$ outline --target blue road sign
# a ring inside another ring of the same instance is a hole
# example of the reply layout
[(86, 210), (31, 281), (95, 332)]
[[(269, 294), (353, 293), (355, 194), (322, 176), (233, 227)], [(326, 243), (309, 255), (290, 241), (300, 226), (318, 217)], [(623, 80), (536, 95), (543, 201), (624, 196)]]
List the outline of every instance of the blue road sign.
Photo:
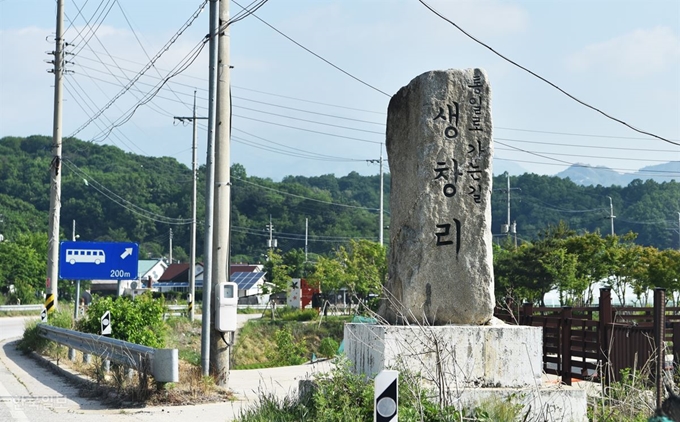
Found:
[(126, 242), (106, 242), (62, 241), (60, 245), (59, 279), (80, 280), (129, 280), (138, 278), (138, 244)]

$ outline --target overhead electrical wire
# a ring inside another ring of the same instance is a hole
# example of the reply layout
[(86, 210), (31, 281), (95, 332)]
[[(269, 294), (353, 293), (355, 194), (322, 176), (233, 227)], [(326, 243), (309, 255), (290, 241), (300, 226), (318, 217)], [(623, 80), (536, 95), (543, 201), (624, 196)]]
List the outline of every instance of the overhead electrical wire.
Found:
[(232, 176), (232, 180), (237, 180), (244, 183), (263, 189), (271, 191), (285, 195), (315, 202), (336, 206), (348, 208), (358, 209), (362, 209), (370, 211), (380, 211), (379, 209), (338, 203), (312, 198), (307, 197), (300, 195), (294, 194), (276, 189), (260, 185), (256, 183), (242, 179), (238, 177)]
[[(348, 76), (366, 86), (388, 97), (392, 97), (389, 94), (364, 81), (348, 72), (304, 46), (270, 24), (259, 17), (253, 13), (252, 16), (259, 20), (270, 28), (309, 53), (333, 67)], [(243, 7), (239, 3), (234, 0), (232, 0), (234, 3), (243, 9)]]
[(64, 158), (63, 163), (86, 181), (87, 185), (91, 187), (115, 203), (135, 214), (140, 216), (160, 223), (180, 225), (190, 224), (193, 219), (185, 219), (168, 217), (147, 210), (127, 200), (104, 186), (91, 176), (82, 170), (70, 160)]
[(576, 102), (602, 115), (611, 120), (621, 124), (639, 133), (653, 137), (665, 142), (675, 145), (680, 146), (680, 142), (675, 142), (671, 140), (653, 133), (639, 129), (620, 119), (616, 118), (593, 106), (577, 98), (568, 92), (552, 82), (501, 54), (488, 45), (471, 35), (454, 22), (439, 12), (423, 0), (417, 0), (424, 6), (433, 13), (453, 26), (469, 38), (486, 48), (499, 57), (511, 64), (521, 69), (535, 77), (554, 88)]
[[(207, 0), (204, 0), (200, 6), (182, 26), (159, 51), (149, 63), (130, 80), (130, 82), (93, 116), (77, 129), (69, 136), (75, 136), (84, 129), (109, 108), (110, 108), (113, 103), (130, 89), (134, 83), (146, 73), (150, 68), (154, 66), (156, 61), (160, 59), (186, 30), (195, 22), (207, 3)], [(199, 44), (204, 45), (205, 41), (203, 41)]]

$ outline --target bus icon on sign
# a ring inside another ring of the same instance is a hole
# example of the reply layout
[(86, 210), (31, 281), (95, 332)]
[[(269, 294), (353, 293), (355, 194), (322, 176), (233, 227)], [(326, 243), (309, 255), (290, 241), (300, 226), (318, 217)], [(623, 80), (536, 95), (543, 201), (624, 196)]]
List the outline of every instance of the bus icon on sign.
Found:
[(99, 249), (66, 249), (66, 261), (73, 265), (77, 263), (94, 263), (98, 265), (106, 262), (105, 258), (105, 254), (103, 250)]

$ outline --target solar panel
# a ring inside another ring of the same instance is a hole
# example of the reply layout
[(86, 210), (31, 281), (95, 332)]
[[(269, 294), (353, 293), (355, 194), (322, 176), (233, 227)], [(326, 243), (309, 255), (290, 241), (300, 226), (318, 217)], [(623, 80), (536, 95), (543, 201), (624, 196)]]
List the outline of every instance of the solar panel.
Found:
[(237, 283), (239, 290), (248, 290), (254, 286), (257, 282), (265, 276), (266, 272), (236, 272), (230, 275), (230, 281)]

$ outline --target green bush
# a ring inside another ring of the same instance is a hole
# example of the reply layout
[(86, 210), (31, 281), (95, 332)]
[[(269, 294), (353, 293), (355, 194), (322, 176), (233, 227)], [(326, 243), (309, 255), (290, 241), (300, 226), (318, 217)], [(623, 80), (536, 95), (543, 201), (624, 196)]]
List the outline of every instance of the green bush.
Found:
[[(18, 343), (16, 347), (24, 353), (29, 353), (32, 351), (39, 353), (47, 352), (50, 347), (52, 347), (51, 342), (39, 334), (39, 329), (38, 325), (41, 321), (30, 321), (27, 325), (22, 339)], [(71, 312), (67, 310), (59, 310), (49, 314), (48, 317), (47, 324), (57, 327), (68, 329), (73, 329), (73, 320)], [(57, 347), (55, 343), (53, 347)]]
[[(317, 309), (298, 309), (286, 306), (276, 308), (275, 319), (279, 319), (283, 321), (299, 321), (297, 322), (312, 321), (318, 319), (319, 315)], [(263, 314), (263, 318), (271, 319), (271, 307), (270, 309), (265, 310)]]
[(282, 366), (299, 365), (305, 362), (305, 346), (296, 342), (291, 331), (287, 326), (275, 332), (275, 347), (269, 350), (267, 354), (268, 359), (276, 366)]
[(154, 299), (150, 294), (146, 293), (133, 299), (123, 297), (114, 298), (108, 297), (98, 298), (90, 304), (84, 318), (78, 321), (77, 327), (79, 331), (96, 334), (100, 334), (101, 324), (100, 319), (106, 311), (110, 311), (112, 332), (111, 337), (121, 340), (156, 348), (162, 348), (165, 344), (165, 325), (163, 319), (165, 306), (163, 298)]
[(339, 346), (338, 342), (334, 340), (334, 339), (330, 337), (325, 337), (321, 342), (319, 349), (319, 354), (323, 357), (330, 358), (334, 357), (337, 353)]

